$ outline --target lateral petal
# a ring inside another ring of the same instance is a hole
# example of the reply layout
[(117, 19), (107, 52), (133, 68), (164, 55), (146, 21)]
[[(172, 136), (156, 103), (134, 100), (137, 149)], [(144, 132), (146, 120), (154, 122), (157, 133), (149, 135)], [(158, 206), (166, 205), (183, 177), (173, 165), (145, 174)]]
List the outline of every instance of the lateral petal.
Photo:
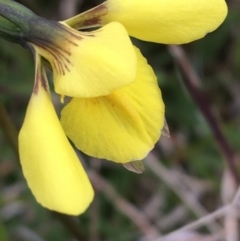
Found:
[(39, 66), (36, 71), (36, 80), (34, 90), (28, 106), (24, 122), (19, 135), (19, 145), (20, 159), (24, 175), (27, 181), (28, 185), (38, 202), (46, 208), (66, 214), (77, 215), (85, 211), (93, 199), (93, 190), (88, 178), (76, 154), (68, 141), (57, 117), (48, 92), (45, 73), (42, 73), (42, 70)]
[(159, 138), (164, 122), (164, 106), (158, 86), (157, 81), (152, 69), (141, 54), (139, 50), (135, 50), (138, 58), (137, 75), (136, 80), (130, 85), (115, 91), (111, 94), (107, 96), (87, 99), (81, 98), (73, 98), (63, 109), (61, 115), (61, 123), (67, 135), (79, 149), (89, 155), (121, 163), (131, 162), (130, 161), (143, 159), (153, 147)]

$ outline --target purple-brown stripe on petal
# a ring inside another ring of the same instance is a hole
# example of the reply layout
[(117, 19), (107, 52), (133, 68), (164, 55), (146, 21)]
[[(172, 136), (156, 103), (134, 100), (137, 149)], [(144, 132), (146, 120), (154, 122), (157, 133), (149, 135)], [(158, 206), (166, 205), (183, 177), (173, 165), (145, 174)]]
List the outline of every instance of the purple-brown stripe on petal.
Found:
[(105, 7), (105, 3), (103, 4), (102, 4), (91, 10), (87, 13), (86, 12), (86, 16), (87, 14), (86, 19), (88, 15), (89, 19), (87, 19), (82, 23), (83, 27), (88, 26), (94, 25), (98, 25), (101, 24), (101, 17), (107, 14), (108, 11), (106, 5)]
[[(46, 75), (44, 74), (45, 75), (41, 74), (41, 84), (45, 91), (48, 91), (48, 82), (46, 78)], [(42, 68), (44, 68), (43, 65)]]
[(102, 16), (105, 16), (108, 12), (107, 5), (106, 7), (106, 2), (103, 3), (99, 5), (94, 8), (80, 14), (71, 19), (67, 20), (66, 23), (73, 28), (78, 29), (83, 29), (88, 27), (92, 27), (96, 26), (101, 25), (101, 20)]
[(34, 94), (38, 94), (39, 88), (39, 81), (41, 81), (41, 76), (42, 78), (41, 73), (41, 69), (39, 68), (37, 68), (35, 75), (35, 81), (33, 91)]
[(94, 17), (94, 18), (86, 20), (83, 22), (83, 26), (89, 26), (101, 24), (101, 20), (100, 17)]
[(44, 71), (43, 68), (45, 67), (41, 66), (40, 68), (37, 68), (35, 75), (35, 81), (33, 91), (34, 94), (38, 94), (40, 84), (44, 89), (46, 92), (48, 89), (48, 82), (45, 75), (43, 71)]

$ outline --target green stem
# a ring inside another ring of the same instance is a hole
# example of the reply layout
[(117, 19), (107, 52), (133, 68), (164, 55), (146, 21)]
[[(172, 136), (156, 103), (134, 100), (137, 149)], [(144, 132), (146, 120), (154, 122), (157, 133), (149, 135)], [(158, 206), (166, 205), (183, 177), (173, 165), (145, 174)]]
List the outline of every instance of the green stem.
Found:
[(32, 12), (32, 11), (20, 4), (14, 1), (4, 0), (0, 0), (0, 15), (5, 18), (7, 19), (17, 26), (24, 32), (27, 30), (25, 29), (29, 27), (28, 26), (26, 23), (30, 20), (37, 17), (37, 15)]
[(27, 23), (28, 23), (30, 18), (32, 18), (36, 15), (28, 9), (14, 1), (4, 0), (0, 0), (0, 37), (9, 41), (21, 44), (21, 40), (23, 36), (23, 31), (25, 31), (29, 28)]
[(0, 32), (3, 32), (11, 36), (11, 35), (14, 36), (19, 36), (20, 32), (21, 32), (19, 28), (13, 23), (5, 18), (6, 17), (0, 16)]
[(17, 3), (13, 1), (5, 0), (0, 0), (0, 34), (2, 33), (3, 37), (16, 38), (23, 40), (29, 41), (30, 42), (34, 42), (34, 40), (39, 40), (45, 39), (48, 41), (53, 41), (60, 36), (65, 34), (64, 27), (57, 22), (48, 20), (40, 17), (22, 5)]

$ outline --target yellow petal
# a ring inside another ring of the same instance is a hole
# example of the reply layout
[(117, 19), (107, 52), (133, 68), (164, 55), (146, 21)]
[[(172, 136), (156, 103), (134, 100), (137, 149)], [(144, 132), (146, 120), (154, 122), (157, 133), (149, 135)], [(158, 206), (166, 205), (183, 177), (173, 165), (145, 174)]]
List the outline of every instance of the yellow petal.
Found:
[(117, 21), (124, 25), (130, 35), (143, 40), (168, 44), (178, 44), (187, 43), (203, 37), (208, 33), (214, 31), (224, 20), (227, 14), (227, 7), (224, 0), (147, 0), (109, 0), (95, 8), (72, 18), (66, 21), (69, 24), (76, 28), (85, 28), (92, 25), (96, 25), (105, 24), (112, 21)]
[(93, 97), (106, 95), (119, 88), (133, 82), (136, 75), (136, 56), (127, 32), (123, 26), (119, 23), (110, 23), (102, 28), (91, 32), (79, 32), (66, 26), (62, 26), (65, 31), (66, 39), (62, 39), (60, 38), (48, 48), (40, 47), (38, 45), (34, 45), (38, 52), (50, 62), (53, 70), (55, 91), (60, 94), (75, 97)]
[(93, 190), (88, 178), (76, 154), (67, 139), (63, 131), (54, 109), (46, 86), (42, 80), (46, 81), (45, 75), (38, 69), (36, 73), (37, 78), (32, 96), (28, 106), (25, 119), (19, 135), (19, 145), (20, 159), (24, 175), (32, 192), (40, 204), (49, 209), (63, 213), (73, 215), (77, 215), (85, 211), (93, 199)]
[(73, 98), (62, 111), (61, 122), (65, 131), (68, 136), (79, 149), (89, 155), (110, 160), (121, 163), (125, 163), (130, 161), (143, 159), (154, 146), (160, 136), (160, 133), (164, 123), (164, 105), (162, 100), (160, 91), (158, 87), (156, 78), (151, 68), (138, 50), (136, 52), (138, 58), (137, 75), (135, 82), (114, 92), (108, 96), (88, 99), (80, 98)]

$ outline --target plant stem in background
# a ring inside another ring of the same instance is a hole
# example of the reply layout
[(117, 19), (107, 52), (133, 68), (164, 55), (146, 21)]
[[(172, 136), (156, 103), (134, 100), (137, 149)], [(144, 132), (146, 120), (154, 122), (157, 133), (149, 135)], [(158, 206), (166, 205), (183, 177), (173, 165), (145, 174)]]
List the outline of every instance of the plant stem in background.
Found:
[(235, 162), (235, 156), (233, 151), (223, 133), (221, 129), (217, 120), (210, 109), (210, 105), (206, 97), (200, 89), (200, 80), (198, 76), (187, 57), (182, 47), (173, 45), (169, 45), (168, 50), (175, 60), (179, 68), (181, 75), (183, 81), (188, 91), (193, 99), (196, 103), (205, 119), (209, 125), (213, 133), (215, 139), (219, 147), (221, 152), (225, 158), (224, 159), (226, 162), (237, 184), (239, 183), (239, 179)]

